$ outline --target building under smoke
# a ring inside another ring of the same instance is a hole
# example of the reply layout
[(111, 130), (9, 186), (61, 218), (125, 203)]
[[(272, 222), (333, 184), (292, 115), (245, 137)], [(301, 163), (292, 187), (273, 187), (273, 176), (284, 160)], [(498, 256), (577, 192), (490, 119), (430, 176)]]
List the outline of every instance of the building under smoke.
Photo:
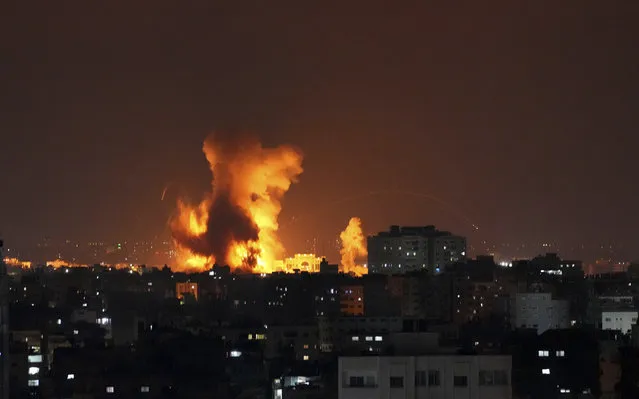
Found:
[(431, 273), (439, 273), (448, 264), (463, 260), (466, 255), (466, 238), (454, 235), (449, 232), (438, 230), (433, 226), (408, 227), (392, 226), (389, 230), (367, 238), (368, 258), (368, 268), (370, 273), (391, 274), (399, 274), (414, 271), (427, 271)]

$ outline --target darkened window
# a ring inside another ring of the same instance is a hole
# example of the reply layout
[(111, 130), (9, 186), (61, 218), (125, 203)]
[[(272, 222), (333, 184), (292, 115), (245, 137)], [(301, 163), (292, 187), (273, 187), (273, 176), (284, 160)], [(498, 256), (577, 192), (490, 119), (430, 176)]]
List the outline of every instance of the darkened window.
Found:
[(485, 386), (500, 385), (508, 385), (508, 373), (504, 370), (481, 370), (479, 373), (479, 385)]
[(417, 370), (415, 373), (415, 386), (426, 386), (428, 381), (427, 380), (427, 376), (426, 371), (422, 370)]
[(467, 376), (454, 376), (453, 382), (455, 387), (464, 387), (468, 386), (468, 380)]
[(439, 370), (429, 370), (428, 373), (428, 385), (431, 386), (439, 386), (440, 384), (440, 374)]
[(390, 387), (393, 388), (403, 388), (404, 386), (404, 377), (392, 376), (390, 378)]
[(494, 384), (497, 385), (509, 385), (509, 381), (508, 374), (506, 370), (495, 370), (494, 373)]
[(482, 370), (480, 371), (479, 372), (479, 385), (483, 386), (488, 385), (493, 385), (493, 374), (492, 370), (490, 371)]
[(364, 377), (362, 376), (350, 376), (349, 381), (349, 386), (352, 387), (363, 387), (364, 385)]

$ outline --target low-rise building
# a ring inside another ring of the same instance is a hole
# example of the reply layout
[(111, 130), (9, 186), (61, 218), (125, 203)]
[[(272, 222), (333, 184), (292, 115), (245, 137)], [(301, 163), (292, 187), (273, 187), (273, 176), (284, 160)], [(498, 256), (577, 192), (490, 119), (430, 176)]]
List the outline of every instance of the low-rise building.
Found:
[(627, 310), (608, 310), (602, 311), (602, 330), (617, 330), (624, 334), (631, 332), (633, 325), (637, 323), (638, 311), (629, 309)]
[(509, 399), (513, 397), (510, 380), (511, 368), (511, 357), (504, 355), (489, 356), (483, 355), (428, 355), (426, 356), (387, 356), (339, 357), (338, 394), (339, 399), (414, 398), (430, 398)]

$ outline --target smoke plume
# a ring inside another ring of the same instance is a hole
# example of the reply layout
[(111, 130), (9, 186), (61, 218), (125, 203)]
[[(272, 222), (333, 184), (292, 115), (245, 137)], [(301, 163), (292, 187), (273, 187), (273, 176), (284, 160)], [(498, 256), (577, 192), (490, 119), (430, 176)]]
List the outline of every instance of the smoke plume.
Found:
[(341, 271), (345, 273), (352, 273), (358, 276), (368, 273), (367, 267), (356, 263), (357, 259), (367, 256), (367, 252), (365, 239), (361, 225), (361, 220), (356, 217), (352, 217), (344, 231), (341, 232), (340, 236), (342, 247), (340, 251), (341, 257)]
[(212, 190), (199, 204), (191, 205), (182, 200), (178, 200), (178, 211), (170, 223), (178, 254), (178, 270), (199, 271), (207, 269), (215, 262), (255, 272), (273, 272), (274, 260), (283, 255), (284, 248), (277, 234), (279, 214), (281, 210), (281, 199), (302, 172), (302, 154), (290, 146), (281, 146), (274, 148), (265, 148), (254, 138), (245, 137), (221, 140), (211, 135), (204, 143), (203, 149), (213, 175)]

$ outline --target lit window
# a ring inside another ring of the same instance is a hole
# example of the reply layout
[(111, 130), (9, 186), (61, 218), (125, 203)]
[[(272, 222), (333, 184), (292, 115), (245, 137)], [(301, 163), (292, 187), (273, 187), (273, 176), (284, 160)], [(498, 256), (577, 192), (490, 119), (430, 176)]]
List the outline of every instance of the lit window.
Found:
[(560, 393), (569, 393), (571, 392), (570, 389), (566, 389), (562, 388), (561, 390), (560, 388)]
[(357, 336), (353, 336), (352, 339), (353, 342), (355, 342), (359, 341), (359, 337)]
[(57, 319), (57, 325), (61, 325), (62, 324), (62, 320), (61, 319)]
[(383, 340), (382, 336), (376, 336), (375, 339), (375, 341), (380, 342)]
[(77, 330), (73, 330), (73, 334), (76, 335), (80, 334), (79, 333), (79, 330), (75, 329)]
[(366, 335), (365, 340), (371, 342), (369, 341), (373, 341), (373, 337), (371, 336), (367, 336)]
[(67, 376), (67, 380), (73, 380), (75, 379), (75, 375), (73, 374), (68, 374)]
[(31, 376), (35, 375), (39, 373), (39, 367), (29, 367), (28, 372), (29, 375)]
[(559, 351), (556, 351), (556, 356), (559, 357), (564, 357), (565, 355), (565, 351), (561, 350), (557, 350)]
[(106, 392), (109, 393), (114, 393), (114, 391), (115, 391), (113, 386), (107, 386), (106, 388)]
[(29, 355), (28, 358), (28, 362), (31, 363), (41, 363), (42, 361), (42, 355)]
[(252, 340), (253, 338), (253, 334), (248, 334), (248, 340)]
[(309, 361), (309, 356), (308, 355), (304, 355), (303, 358), (303, 360), (307, 361), (308, 359)]
[(145, 393), (151, 392), (150, 391), (150, 387), (148, 386), (141, 386), (140, 391), (140, 392)]
[(550, 373), (550, 369), (546, 368), (542, 369), (542, 374), (547, 375), (551, 374)]
[(303, 345), (304, 349), (309, 349), (309, 345), (307, 344), (305, 344)]
[(28, 386), (31, 387), (38, 387), (39, 385), (39, 380), (28, 380)]
[(230, 352), (230, 357), (236, 358), (241, 356), (242, 353), (240, 351), (234, 350)]
[(545, 350), (539, 350), (538, 352), (538, 356), (541, 357), (548, 357), (549, 355), (549, 351)]
[(265, 334), (255, 334), (255, 339), (258, 340), (265, 340), (266, 338)]

